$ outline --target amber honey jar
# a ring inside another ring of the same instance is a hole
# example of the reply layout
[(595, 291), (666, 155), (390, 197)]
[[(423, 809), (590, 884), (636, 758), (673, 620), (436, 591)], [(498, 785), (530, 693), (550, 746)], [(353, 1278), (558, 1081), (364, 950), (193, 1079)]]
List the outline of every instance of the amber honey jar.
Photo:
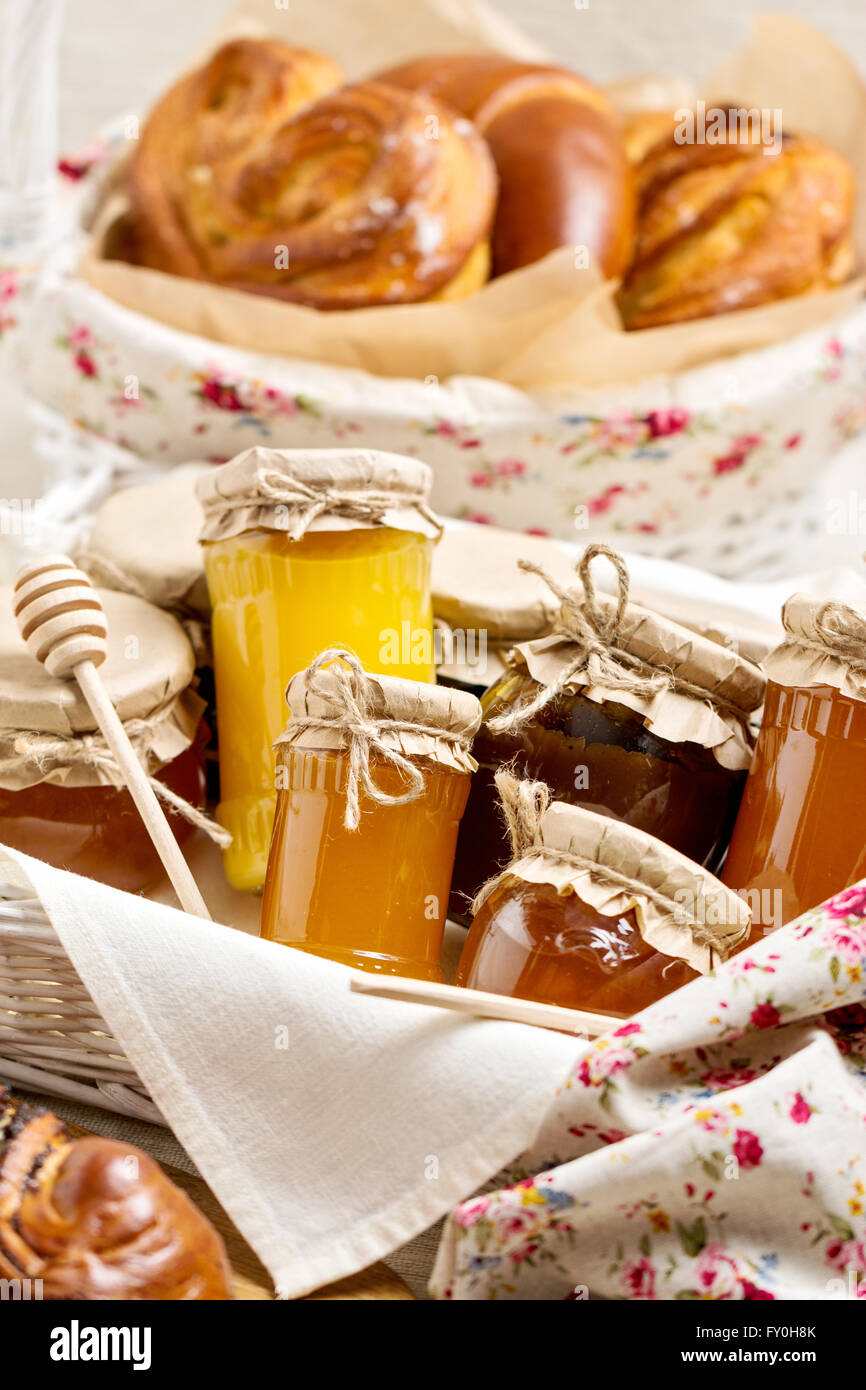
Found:
[(760, 733), (723, 875), (725, 883), (749, 896), (757, 919), (755, 932), (780, 926), (866, 876), (866, 608), (798, 595), (787, 601), (782, 616), (786, 639), (763, 663), (769, 679)]
[(286, 695), (290, 719), (277, 745), (277, 807), (262, 908), (262, 936), (371, 972), (439, 981), (439, 961), (459, 822), (464, 809), (474, 764), (469, 749), (480, 720), (480, 704), (471, 694), (388, 675), (366, 674), (355, 655), (343, 649), (330, 649), (290, 682)]
[(714, 967), (749, 939), (750, 912), (746, 903), (705, 871), (663, 843), (633, 827), (565, 803), (549, 802), (547, 788), (499, 773), (498, 782), (508, 812), (514, 858), (481, 892), (455, 977), (460, 986), (626, 1018)]
[(430, 683), (435, 677), (430, 580), (432, 548), (441, 528), (427, 507), (433, 474), (423, 462), (369, 450), (290, 451), (251, 449), (199, 481), (198, 494), (204, 513), (204, 563), (212, 605), (212, 637), (219, 730), (221, 798), (216, 817), (233, 836), (224, 860), (228, 880), (237, 888), (255, 890), (263, 886), (276, 801), (273, 744), (284, 726), (283, 692), (290, 677), (307, 666), (328, 641), (350, 645), (365, 668)]
[[(0, 842), (59, 867), (131, 892), (145, 891), (163, 880), (163, 868), (120, 773), (75, 682), (56, 680), (28, 651), (15, 625), (11, 590), (0, 590)], [(176, 838), (183, 844), (198, 824), (205, 829), (203, 748), (208, 734), (202, 723), (203, 702), (193, 689), (194, 657), (188, 638), (175, 619), (135, 596), (99, 589), (109, 631), (108, 656), (99, 673), (142, 764), (162, 799)]]
[[(628, 600), (628, 575), (621, 558), (603, 546), (589, 546), (578, 567), (580, 586), (569, 592), (552, 582), (561, 604), (551, 635), (516, 646), (508, 656), (508, 669), (482, 698), (483, 721), (472, 750), (479, 764), (461, 829), (452, 895), (452, 912), (463, 915), (478, 888), (508, 858), (508, 845), (497, 802), (493, 776), (503, 764), (548, 785), (557, 799), (615, 819), (650, 834), (711, 871), (718, 870), (727, 849), (753, 749), (750, 716), (761, 704), (766, 683), (759, 668), (735, 652)], [(619, 591), (613, 596), (596, 592), (590, 565), (603, 554), (615, 565)]]

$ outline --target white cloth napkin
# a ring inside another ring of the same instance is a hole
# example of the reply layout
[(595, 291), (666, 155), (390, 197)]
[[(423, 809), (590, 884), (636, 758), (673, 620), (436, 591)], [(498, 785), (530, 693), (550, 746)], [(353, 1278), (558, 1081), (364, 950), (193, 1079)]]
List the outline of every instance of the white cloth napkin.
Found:
[(442, 1010), (354, 995), (347, 988), (351, 970), (63, 872), (15, 851), (3, 851), (21, 866), (95, 1002), (164, 1116), (231, 1217), (271, 1273), (280, 1297), (297, 1296), (363, 1268), (415, 1237), (530, 1145), (560, 1082), (588, 1045), (580, 1040), (527, 1026), (462, 1018)]

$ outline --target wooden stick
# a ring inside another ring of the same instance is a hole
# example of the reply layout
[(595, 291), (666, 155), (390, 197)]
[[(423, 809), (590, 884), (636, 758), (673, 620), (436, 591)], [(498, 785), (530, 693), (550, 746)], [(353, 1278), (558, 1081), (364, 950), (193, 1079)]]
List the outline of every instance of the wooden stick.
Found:
[(443, 1008), (476, 1016), (522, 1023), (592, 1037), (600, 1036), (621, 1026), (625, 1019), (524, 1000), (476, 990), (402, 978), (358, 974), (350, 977), (349, 986), (353, 992)]
[(19, 627), (28, 647), (53, 676), (76, 679), (99, 728), (119, 766), (128, 789), (185, 912), (208, 919), (210, 915), (196, 883), (96, 669), (107, 657), (107, 628), (101, 602), (88, 577), (65, 556), (53, 556), (25, 566), (15, 578), (15, 611)]

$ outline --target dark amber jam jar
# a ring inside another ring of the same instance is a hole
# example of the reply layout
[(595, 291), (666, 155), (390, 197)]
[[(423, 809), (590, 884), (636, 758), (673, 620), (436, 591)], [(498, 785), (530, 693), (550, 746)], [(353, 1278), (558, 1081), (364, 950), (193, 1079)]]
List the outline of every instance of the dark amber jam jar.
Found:
[[(487, 692), (482, 703), (483, 722), (472, 751), (479, 764), (461, 827), (451, 901), (451, 913), (461, 916), (479, 888), (509, 856), (493, 781), (497, 768), (511, 763), (518, 774), (546, 783), (556, 797), (649, 833), (700, 865), (714, 870), (724, 856), (753, 750), (749, 716), (762, 702), (766, 682), (760, 670), (735, 652), (629, 600), (629, 578), (624, 559), (604, 545), (589, 545), (577, 565), (577, 587), (563, 590), (548, 573), (542, 577), (561, 602), (549, 635), (516, 646), (508, 656), (508, 670)], [(591, 565), (603, 557), (616, 573), (616, 594), (598, 593)]]
[(556, 799), (620, 820), (658, 838), (713, 872), (724, 858), (746, 777), (746, 768), (732, 769), (721, 765), (713, 751), (692, 742), (675, 743), (653, 734), (640, 714), (610, 700), (600, 704), (580, 692), (566, 692), (537, 713), (530, 722), (511, 732), (493, 732), (487, 722), (498, 714), (518, 706), (538, 694), (540, 687), (524, 670), (507, 672), (482, 699), (484, 721), (472, 749), (478, 762), (460, 832), (452, 894), (452, 912), (463, 915), (478, 886), (508, 857), (508, 844), (492, 777), (499, 766), (513, 762), (517, 774), (547, 783)]

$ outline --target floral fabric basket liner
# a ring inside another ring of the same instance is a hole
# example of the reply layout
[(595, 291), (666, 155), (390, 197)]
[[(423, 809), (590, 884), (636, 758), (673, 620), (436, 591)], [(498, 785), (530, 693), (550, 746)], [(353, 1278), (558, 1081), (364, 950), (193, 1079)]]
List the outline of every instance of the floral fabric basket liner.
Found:
[[(222, 461), (263, 440), (280, 447), (331, 447), (342, 440), (422, 457), (436, 470), (434, 505), (444, 514), (581, 541), (590, 535), (733, 575), (781, 570), (786, 540), (810, 524), (808, 488), (843, 445), (866, 428), (866, 310), (857, 287), (718, 318), (666, 337), (611, 333), (608, 298), (592, 290), (575, 308), (573, 332), (556, 323), (527, 345), (515, 342), (495, 380), (471, 345), (472, 332), (446, 334), (437, 350), (405, 351), (419, 375), (400, 378), (404, 317), (381, 366), (369, 371), (348, 330), (338, 366), (314, 348), (254, 351), (254, 342), (274, 342), (271, 313), (298, 307), (257, 303), (253, 319), (242, 295), (220, 299), (215, 311), (188, 313), (177, 305), (202, 287), (96, 260), (83, 277), (76, 271), (82, 238), (44, 268), (19, 343), (19, 361), (33, 396), (92, 434), (163, 466), (195, 458)], [(792, 64), (808, 64), (809, 113), (826, 135), (847, 148), (856, 115), (866, 116), (866, 93), (850, 65), (820, 33), (777, 17), (763, 20), (753, 47), (735, 61), (739, 81), (779, 48)], [(423, 14), (438, 47), (485, 46), (535, 58), (538, 51), (479, 7), (425, 0)], [(553, 298), (565, 286), (574, 294), (572, 252), (567, 250), (473, 297), (503, 316), (502, 338), (520, 333), (511, 281)], [(324, 36), (319, 19), (287, 17), (259, 0), (246, 0), (216, 35), (286, 29), (284, 38), (336, 50), (336, 28)], [(363, 54), (340, 53), (351, 76), (404, 56), (420, 42), (382, 27), (389, 0), (368, 0), (347, 31), (352, 36), (367, 9), (378, 36), (374, 57), (369, 32)], [(79, 182), (82, 208), (95, 197), (106, 169), (89, 158), (65, 167)], [(224, 328), (238, 316), (253, 325), (241, 347)], [(3, 317), (15, 319), (15, 284), (4, 279)], [(755, 82), (782, 82), (778, 71)], [(788, 83), (786, 113), (796, 100)]]

